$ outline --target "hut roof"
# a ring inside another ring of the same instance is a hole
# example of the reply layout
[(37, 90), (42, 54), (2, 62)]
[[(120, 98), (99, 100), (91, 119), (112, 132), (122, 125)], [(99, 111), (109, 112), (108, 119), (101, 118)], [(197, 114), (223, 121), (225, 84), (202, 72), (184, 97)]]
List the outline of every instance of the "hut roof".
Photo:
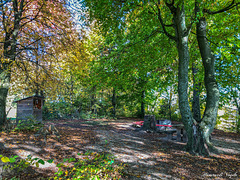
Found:
[(33, 98), (35, 97), (44, 99), (44, 97), (43, 96), (35, 95), (34, 96), (30, 96), (19, 100), (14, 101), (14, 103), (16, 103), (20, 101), (28, 99)]

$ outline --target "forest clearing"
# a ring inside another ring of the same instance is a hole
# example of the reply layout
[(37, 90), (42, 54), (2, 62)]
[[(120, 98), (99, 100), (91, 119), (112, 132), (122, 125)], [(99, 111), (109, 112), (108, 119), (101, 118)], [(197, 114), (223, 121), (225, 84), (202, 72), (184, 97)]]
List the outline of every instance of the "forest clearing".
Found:
[(58, 180), (101, 179), (239, 179), (240, 124), (240, 55), (239, 12), (240, 0), (90, 0), (0, 0), (0, 179), (54, 179)]
[(56, 164), (62, 162), (64, 159), (73, 157), (78, 158), (83, 158), (76, 153), (84, 154), (88, 151), (92, 153), (109, 153), (116, 157), (114, 164), (124, 167), (118, 175), (120, 179), (239, 179), (240, 153), (240, 136), (233, 133), (227, 133), (219, 130), (215, 130), (212, 137), (214, 145), (224, 151), (224, 154), (213, 154), (208, 157), (195, 156), (184, 151), (184, 143), (179, 143), (175, 141), (168, 141), (164, 140), (165, 134), (154, 133), (138, 132), (132, 125), (136, 119), (126, 118), (122, 118), (117, 120), (98, 119), (90, 120), (62, 120), (46, 122), (48, 124), (55, 124), (61, 134), (61, 139), (58, 143), (54, 137), (50, 135), (45, 146), (43, 143), (43, 138), (39, 141), (34, 140), (32, 132), (26, 133), (11, 133), (8, 135), (2, 132), (0, 142), (3, 143), (5, 148), (2, 151), (4, 155), (17, 155), (25, 159), (30, 153), (34, 157), (39, 157), (45, 160), (54, 159), (54, 164), (50, 164), (42, 165), (38, 168), (34, 167), (15, 175), (21, 179), (33, 179), (48, 178), (54, 175), (58, 170)]

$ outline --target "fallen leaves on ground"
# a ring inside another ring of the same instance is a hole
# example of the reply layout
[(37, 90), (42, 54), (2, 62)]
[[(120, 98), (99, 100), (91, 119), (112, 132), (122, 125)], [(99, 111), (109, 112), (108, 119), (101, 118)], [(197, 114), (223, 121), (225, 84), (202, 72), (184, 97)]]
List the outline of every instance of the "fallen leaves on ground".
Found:
[[(184, 151), (184, 143), (169, 142), (162, 140), (163, 134), (139, 132), (134, 129), (131, 125), (137, 119), (102, 120), (96, 119), (91, 121), (83, 120), (63, 120), (59, 121), (45, 122), (47, 124), (54, 124), (59, 130), (61, 134), (61, 139), (59, 143), (52, 135), (47, 139), (47, 145), (43, 145), (43, 139), (38, 140), (34, 138), (33, 133), (1, 133), (0, 140), (6, 147), (0, 154), (11, 156), (12, 155), (26, 155), (30, 154), (35, 155), (45, 160), (54, 159), (55, 164), (63, 161), (63, 159), (72, 157), (77, 158), (84, 158), (77, 153), (84, 153), (88, 150), (95, 152), (109, 152), (116, 156), (116, 161), (126, 164), (126, 169), (124, 172), (125, 179), (169, 179), (173, 178), (178, 179), (236, 179), (240, 178), (240, 157), (239, 153), (235, 154), (231, 154), (227, 153), (218, 155), (213, 154), (209, 157), (194, 156)], [(53, 176), (57, 169), (55, 166), (45, 167), (40, 168), (32, 167), (28, 173), (21, 175), (21, 179), (38, 179)], [(217, 130), (213, 134), (213, 139), (215, 138), (224, 145), (224, 139), (234, 140), (232, 143), (234, 148), (239, 147), (240, 143), (240, 136), (233, 133), (227, 133)]]

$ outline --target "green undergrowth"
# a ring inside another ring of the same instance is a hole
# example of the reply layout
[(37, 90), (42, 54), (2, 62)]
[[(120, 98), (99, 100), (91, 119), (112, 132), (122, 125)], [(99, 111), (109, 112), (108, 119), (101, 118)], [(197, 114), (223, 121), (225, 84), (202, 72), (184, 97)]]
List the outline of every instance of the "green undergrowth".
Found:
[[(89, 152), (83, 154), (77, 153), (82, 158), (74, 158), (72, 157), (67, 159), (63, 159), (63, 161), (57, 164), (58, 170), (53, 177), (49, 177), (49, 179), (60, 180), (67, 180), (94, 179), (107, 179), (121, 179), (123, 170), (124, 170), (124, 165), (116, 162), (114, 157), (110, 154), (106, 153), (99, 153), (87, 151)], [(21, 179), (21, 177), (24, 177), (24, 170), (30, 166), (39, 167), (40, 164), (44, 165), (46, 162), (51, 163), (55, 161), (52, 159), (46, 161), (39, 158), (35, 158), (30, 155), (25, 159), (21, 159), (17, 156), (5, 157), (7, 156), (0, 155), (1, 161), (6, 164), (3, 167), (3, 171), (7, 169), (8, 170), (16, 172), (14, 173), (9, 173), (13, 175), (9, 179)]]
[[(64, 159), (63, 162), (58, 164), (59, 169), (54, 178), (55, 179), (71, 179), (75, 180), (82, 179), (120, 179), (122, 175), (121, 171), (122, 172), (124, 168), (124, 164), (119, 164), (115, 162), (115, 158), (110, 154), (105, 153), (87, 152), (82, 159), (78, 159), (74, 158)], [(82, 154), (77, 154), (80, 155)]]
[(43, 124), (38, 122), (34, 119), (29, 118), (28, 120), (23, 121), (19, 121), (18, 125), (13, 129), (13, 131), (18, 132), (35, 132), (39, 130), (43, 125)]

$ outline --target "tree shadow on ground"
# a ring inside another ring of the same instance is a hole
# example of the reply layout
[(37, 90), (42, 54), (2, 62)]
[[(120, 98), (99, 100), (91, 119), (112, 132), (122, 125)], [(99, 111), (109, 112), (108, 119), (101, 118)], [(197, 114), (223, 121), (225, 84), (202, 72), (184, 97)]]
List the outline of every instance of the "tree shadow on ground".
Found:
[[(233, 179), (237, 176), (239, 179), (239, 155), (213, 155), (209, 157), (205, 157), (193, 156), (183, 150), (186, 143), (182, 143), (171, 141), (163, 141), (164, 134), (155, 133), (135, 132), (129, 119), (126, 123), (122, 118), (121, 121), (115, 121), (97, 122), (101, 120), (90, 120), (94, 122), (86, 123), (86, 121), (63, 121), (54, 123), (61, 133), (61, 141), (57, 142), (53, 137), (49, 136), (46, 146), (42, 144), (43, 139), (38, 140), (34, 139), (32, 134), (13, 134), (1, 136), (2, 140), (8, 147), (9, 152), (16, 155), (31, 153), (44, 159), (55, 159), (55, 164), (62, 162), (63, 159), (72, 157), (79, 158), (83, 157), (77, 153), (84, 153), (89, 150), (96, 152), (107, 152), (113, 154), (116, 158), (116, 162), (127, 164), (124, 173), (125, 179), (206, 179), (212, 176), (221, 176), (222, 179), (229, 179), (228, 177), (232, 175)], [(239, 140), (236, 139), (228, 145), (230, 149), (233, 144), (238, 145)], [(50, 167), (38, 169), (40, 173), (49, 171)], [(57, 168), (51, 167), (52, 175)], [(224, 138), (224, 134), (218, 136)], [(221, 139), (216, 139), (216, 141), (221, 141)], [(237, 149), (233, 147), (235, 151)]]

